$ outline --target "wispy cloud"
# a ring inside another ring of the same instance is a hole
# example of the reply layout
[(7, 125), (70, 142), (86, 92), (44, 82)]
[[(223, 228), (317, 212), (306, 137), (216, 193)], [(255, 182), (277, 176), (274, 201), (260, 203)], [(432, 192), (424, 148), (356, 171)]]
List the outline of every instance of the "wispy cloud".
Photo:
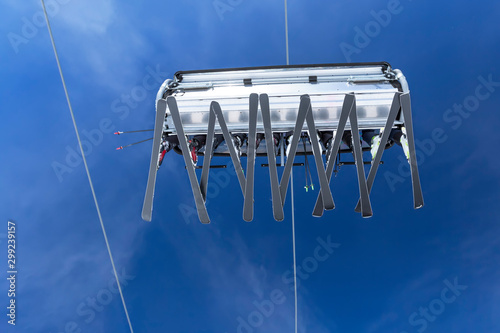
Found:
[(86, 1), (72, 1), (63, 8), (65, 9), (61, 11), (60, 16), (68, 28), (73, 29), (79, 32), (91, 34), (104, 35), (110, 26), (115, 20), (117, 16), (117, 12), (115, 2), (114, 0), (88, 0)]

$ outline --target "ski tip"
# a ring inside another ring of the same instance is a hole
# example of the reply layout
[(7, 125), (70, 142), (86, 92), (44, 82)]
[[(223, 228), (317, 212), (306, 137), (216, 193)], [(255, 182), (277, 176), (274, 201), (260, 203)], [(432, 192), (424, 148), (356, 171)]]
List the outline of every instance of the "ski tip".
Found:
[(284, 212), (280, 211), (274, 214), (274, 219), (279, 222), (285, 221), (284, 220)]
[(314, 212), (313, 210), (312, 216), (318, 218), (322, 217), (324, 213), (324, 208), (318, 208), (320, 207), (316, 208), (315, 206)]
[(335, 204), (333, 203), (329, 204), (324, 206), (324, 210), (330, 211), (328, 210), (334, 210), (335, 208)]
[(252, 222), (253, 220), (253, 213), (247, 213), (249, 214), (244, 214), (243, 216), (243, 220), (246, 222)]
[(123, 148), (123, 146), (116, 148), (116, 150), (122, 150)]
[(147, 222), (151, 222), (152, 221), (152, 217), (151, 214), (148, 214), (144, 212), (142, 212), (141, 216), (143, 220)]
[(361, 206), (359, 202), (358, 203), (356, 207), (355, 207), (354, 211), (358, 213), (361, 213)]
[(123, 133), (123, 132), (118, 131), (113, 134), (118, 135), (119, 135)]

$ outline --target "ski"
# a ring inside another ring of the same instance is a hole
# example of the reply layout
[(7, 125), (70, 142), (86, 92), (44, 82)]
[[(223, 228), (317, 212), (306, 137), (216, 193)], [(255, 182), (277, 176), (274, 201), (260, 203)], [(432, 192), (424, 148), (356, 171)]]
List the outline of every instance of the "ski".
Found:
[(267, 94), (260, 94), (260, 101), (263, 123), (265, 131), (265, 137), (270, 177), (270, 181), (272, 197), (273, 217), (278, 221), (282, 221), (284, 218), (284, 214), (283, 205), (281, 197), (276, 162), (276, 157), (274, 147), (274, 140), (271, 123), (270, 110), (269, 98)]
[[(350, 114), (354, 108), (355, 102), (355, 97), (352, 93), (346, 95), (344, 99), (341, 113), (338, 126), (333, 140), (332, 147), (328, 161), (326, 171), (327, 178), (329, 183), (331, 179), (333, 173), (335, 162), (341, 143), (341, 141), (348, 118)], [(321, 217), (324, 212), (324, 208), (323, 199), (321, 191), (318, 193), (318, 197), (312, 215), (316, 217)]]
[(152, 220), (153, 200), (157, 174), (161, 143), (163, 132), (163, 126), (165, 119), (167, 108), (167, 102), (161, 99), (157, 101), (156, 111), (156, 115), (152, 150), (147, 186), (143, 204), (142, 215), (143, 220), (150, 222)]
[(418, 167), (416, 156), (415, 143), (414, 139), (412, 119), (411, 110), (411, 102), (409, 93), (404, 93), (406, 94), (401, 95), (401, 106), (408, 138), (408, 143), (410, 155), (409, 162), (410, 162), (412, 183), (414, 202), (414, 208), (417, 209), (423, 207), (424, 203), (420, 180), (419, 176)]
[(167, 103), (175, 126), (180, 147), (183, 155), (192, 189), (199, 218), (202, 223), (207, 224), (211, 222), (206, 208), (205, 201), (203, 198), (198, 181), (190, 152), (188, 143), (184, 131), (179, 111), (175, 97), (169, 96), (167, 99)]

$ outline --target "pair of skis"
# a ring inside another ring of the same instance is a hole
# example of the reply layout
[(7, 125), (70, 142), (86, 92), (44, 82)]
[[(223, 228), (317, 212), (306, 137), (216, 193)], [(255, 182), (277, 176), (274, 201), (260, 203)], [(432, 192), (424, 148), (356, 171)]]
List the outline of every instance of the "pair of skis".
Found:
[[(367, 179), (365, 175), (356, 109), (356, 101), (354, 93), (346, 94), (344, 100), (338, 125), (325, 169), (313, 116), (310, 97), (306, 95), (301, 96), (297, 118), (292, 138), (287, 150), (287, 158), (281, 181), (278, 180), (276, 158), (273, 145), (266, 144), (270, 175), (270, 180), (274, 218), (278, 221), (284, 220), (284, 205), (291, 172), (301, 134), (306, 122), (320, 185), (320, 189), (312, 216), (321, 217), (324, 211), (334, 209), (335, 205), (329, 185), (344, 131), (349, 120), (358, 179), (360, 198), (355, 210), (361, 213), (363, 217), (369, 217), (373, 215), (369, 196), (390, 132), (401, 108), (408, 138), (413, 189), (414, 207), (419, 208), (423, 206), (423, 199), (418, 172), (415, 150), (409, 93), (399, 93), (395, 94), (377, 153), (373, 161)], [(213, 101), (210, 106), (205, 155), (199, 184), (189, 151), (189, 146), (183, 127), (176, 99), (170, 95), (166, 100), (161, 99), (157, 101), (157, 112), (155, 124), (153, 146), (147, 187), (142, 214), (144, 220), (151, 221), (155, 183), (164, 121), (168, 105), (176, 131), (190, 181), (199, 218), (202, 223), (209, 223), (210, 219), (205, 205), (210, 164), (213, 153), (214, 132), (216, 119), (219, 124), (230, 154), (244, 198), (243, 211), (243, 219), (250, 222), (253, 218), (255, 158), (256, 154), (256, 132), (259, 101), (261, 110), (266, 142), (273, 142), (273, 134), (270, 113), (269, 98), (267, 94), (251, 94), (249, 100), (249, 121), (246, 178), (233, 141), (233, 136), (229, 131), (219, 103)]]

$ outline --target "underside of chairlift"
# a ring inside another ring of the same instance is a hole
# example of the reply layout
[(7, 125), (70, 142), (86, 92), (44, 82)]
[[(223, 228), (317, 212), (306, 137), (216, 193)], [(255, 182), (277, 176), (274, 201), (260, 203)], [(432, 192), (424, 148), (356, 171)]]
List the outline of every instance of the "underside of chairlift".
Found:
[[(205, 205), (210, 168), (223, 166), (211, 164), (213, 157), (230, 156), (243, 194), (243, 220), (253, 220), (255, 157), (266, 157), (269, 169), (274, 219), (280, 221), (284, 219), (283, 209), (292, 168), (296, 155), (313, 155), (320, 187), (313, 215), (319, 217), (336, 206), (329, 185), (339, 153), (352, 153), (357, 172), (360, 197), (355, 210), (365, 217), (373, 216), (369, 195), (385, 149), (391, 145), (390, 134), (392, 129), (403, 129), (407, 138), (413, 190), (414, 208), (423, 207), (423, 199), (416, 158), (409, 89), (406, 79), (400, 70), (393, 69), (387, 62), (376, 63), (308, 65), (226, 69), (176, 72), (173, 80), (166, 80), (158, 91), (152, 152), (147, 186), (142, 213), (143, 220), (151, 221), (156, 174), (166, 151), (171, 149), (183, 155), (199, 218), (202, 223), (209, 223), (210, 219)], [(360, 141), (360, 132), (372, 130), (380, 132), (380, 146), (370, 163), (371, 167), (366, 179), (362, 152), (371, 149)], [(280, 155), (284, 169), (279, 180), (277, 159)], [(353, 138), (348, 146), (342, 139), (346, 132)], [(203, 156), (202, 166), (197, 166), (199, 156)], [(246, 170), (244, 170), (241, 157), (246, 158)], [(202, 169), (199, 181), (195, 169)]]

